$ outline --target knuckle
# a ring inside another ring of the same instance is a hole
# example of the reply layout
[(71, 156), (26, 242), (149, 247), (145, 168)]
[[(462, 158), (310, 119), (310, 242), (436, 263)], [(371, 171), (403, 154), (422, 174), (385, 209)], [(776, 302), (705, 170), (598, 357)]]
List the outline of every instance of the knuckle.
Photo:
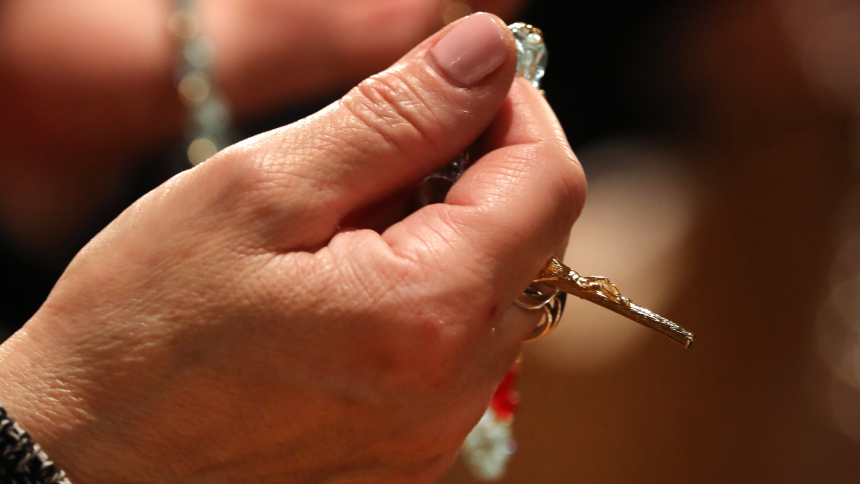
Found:
[(266, 170), (258, 169), (249, 172), (249, 176), (243, 181), (243, 208), (256, 219), (269, 220), (282, 218), (288, 214), (293, 217), (298, 216), (303, 204), (291, 203), (291, 199), (286, 199), (282, 196), (283, 190), (290, 190), (290, 184), (295, 180), (291, 177), (278, 177)]
[(377, 349), (383, 355), (379, 359), (387, 364), (387, 374), (394, 377), (392, 385), (408, 388), (420, 393), (437, 393), (461, 386), (465, 368), (471, 367), (480, 339), (490, 325), (477, 316), (481, 311), (471, 307), (467, 310), (455, 303), (430, 303), (405, 298), (381, 306), (390, 317), (383, 333), (379, 335)]
[(303, 137), (304, 130), (287, 126), (259, 135), (227, 148), (223, 153), (229, 160), (230, 168), (236, 172), (237, 185), (243, 193), (254, 194), (282, 190), (308, 189), (316, 192), (326, 192), (330, 187), (329, 181), (326, 177), (327, 173), (323, 168), (324, 164), (306, 163), (307, 158), (334, 158), (338, 153), (325, 153), (320, 146), (313, 145), (307, 137)]
[[(270, 162), (270, 154), (258, 148), (240, 149), (223, 152), (223, 158), (210, 160), (205, 168), (211, 167), (214, 172), (212, 178), (219, 180), (221, 189), (212, 194), (219, 211), (237, 214), (240, 221), (255, 228), (253, 232), (261, 235), (268, 240), (271, 236), (279, 240), (287, 233), (293, 233), (288, 228), (298, 225), (305, 228), (303, 235), (308, 240), (319, 238), (314, 229), (325, 229), (327, 214), (320, 206), (328, 201), (327, 191), (314, 189), (314, 198), (284, 195), (305, 192), (314, 187), (317, 181), (281, 168)], [(303, 240), (290, 241), (303, 244)]]
[(240, 149), (230, 149), (219, 154), (217, 159), (212, 159), (201, 167), (212, 172), (211, 178), (219, 181), (220, 190), (217, 191), (216, 198), (223, 204), (227, 204), (233, 207), (242, 206), (239, 202), (250, 194), (258, 192), (261, 188), (271, 183), (270, 176), (262, 169), (256, 157)]
[(585, 201), (587, 189), (585, 176), (580, 163), (571, 149), (565, 146), (564, 152), (555, 157), (555, 164), (558, 173), (555, 179), (556, 198), (559, 202), (561, 214), (567, 226), (572, 226), (579, 216)]
[(419, 314), (412, 317), (410, 331), (416, 347), (408, 352), (414, 355), (416, 351), (420, 351), (422, 360), (428, 364), (429, 371), (422, 369), (421, 382), (431, 388), (457, 385), (463, 376), (463, 370), (470, 367), (476, 353), (476, 349), (491, 330), (498, 305), (486, 294), (493, 291), (487, 291), (483, 295), (469, 294), (468, 299), (463, 292), (443, 298), (438, 303), (426, 305)]
[(344, 106), (364, 128), (407, 155), (413, 155), (433, 146), (439, 124), (431, 93), (420, 88), (420, 82), (401, 71), (394, 71), (373, 76), (360, 83), (343, 101)]

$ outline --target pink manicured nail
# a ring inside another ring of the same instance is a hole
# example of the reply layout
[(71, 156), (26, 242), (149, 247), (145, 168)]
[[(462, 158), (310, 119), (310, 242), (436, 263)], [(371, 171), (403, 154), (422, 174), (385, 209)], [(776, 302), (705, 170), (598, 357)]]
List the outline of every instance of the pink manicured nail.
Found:
[(467, 85), (473, 85), (493, 72), (503, 64), (509, 55), (509, 47), (505, 39), (502, 27), (488, 14), (479, 13), (471, 16), (462, 21), (433, 47), (429, 54), (438, 67), (446, 74), (458, 82)]

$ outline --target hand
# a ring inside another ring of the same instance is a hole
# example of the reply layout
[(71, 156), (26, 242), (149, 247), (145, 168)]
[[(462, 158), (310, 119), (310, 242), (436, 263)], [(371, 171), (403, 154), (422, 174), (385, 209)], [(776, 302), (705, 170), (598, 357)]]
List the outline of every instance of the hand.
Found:
[[(304, 120), (245, 141), (171, 180), (133, 205), (79, 253), (36, 316), (0, 349), (0, 401), (78, 484), (94, 482), (310, 482), (430, 483), (446, 469), (539, 317), (511, 304), (552, 253), (558, 251), (581, 208), (585, 190), (583, 175), (548, 104), (526, 80), (514, 78), (516, 56), (512, 37), (498, 17), (475, 15), (431, 37), (386, 71), (362, 83), (340, 101)], [(451, 190), (444, 204), (429, 205), (403, 218), (410, 187), (465, 149), (480, 135), (474, 164)], [(379, 230), (345, 228), (345, 221)]]

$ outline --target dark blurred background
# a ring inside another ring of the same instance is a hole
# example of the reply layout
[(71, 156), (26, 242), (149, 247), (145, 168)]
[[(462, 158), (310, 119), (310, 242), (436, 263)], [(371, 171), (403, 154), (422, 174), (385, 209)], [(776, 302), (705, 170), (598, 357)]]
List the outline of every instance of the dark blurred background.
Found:
[[(561, 328), (552, 337), (527, 346), (521, 381), (521, 403), (514, 429), (519, 445), (504, 482), (589, 483), (860, 482), (860, 176), (860, 0), (615, 0), (569, 1), (537, 0), (523, 7), (511, 2), (474, 2), (469, 8), (499, 11), (508, 22), (523, 20), (542, 28), (551, 54), (544, 88), (589, 176), (589, 201), (574, 231), (565, 261), (581, 272), (608, 275), (630, 298), (675, 320), (698, 335), (690, 351), (617, 317), (572, 301)], [(79, 146), (89, 138), (70, 128), (29, 144), (19, 139), (22, 124), (36, 131), (40, 123), (28, 120), (22, 99), (38, 94), (35, 74), (17, 64), (13, 22), (23, 6), (0, 0), (0, 66), (0, 102), (0, 156), (6, 153), (0, 231), (0, 325), (9, 335), (35, 312), (74, 253), (133, 200), (185, 167), (178, 130), (167, 127), (155, 133), (115, 137), (108, 161), (122, 158), (124, 169), (99, 182), (112, 188), (72, 218), (64, 232), (29, 230), (19, 220), (39, 218), (39, 211), (6, 200), (33, 199), (36, 176), (14, 167), (25, 164), (53, 169), (40, 158), (95, 159)], [(340, 96), (356, 81), (393, 61), (409, 47), (404, 44), (346, 71), (317, 90), (297, 88), (294, 94), (271, 95), (261, 107), (237, 107), (238, 137), (244, 137), (300, 119)], [(62, 178), (84, 170), (103, 171), (96, 162), (61, 168)], [(462, 467), (456, 466), (442, 482), (473, 482)], [(55, 109), (78, 113), (88, 108), (64, 101)], [(169, 75), (159, 96), (172, 96)], [(181, 105), (170, 108), (170, 116), (181, 119)], [(296, 76), (301, 63), (280, 77)]]

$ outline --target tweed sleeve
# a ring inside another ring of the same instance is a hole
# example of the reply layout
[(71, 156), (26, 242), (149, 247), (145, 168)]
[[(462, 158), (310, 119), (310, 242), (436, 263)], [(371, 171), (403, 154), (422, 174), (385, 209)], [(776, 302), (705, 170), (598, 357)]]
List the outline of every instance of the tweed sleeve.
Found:
[(5, 409), (0, 406), (0, 484), (71, 484), (64, 472), (57, 467), (42, 450), (39, 445), (33, 442), (28, 433), (22, 430), (8, 415)]

